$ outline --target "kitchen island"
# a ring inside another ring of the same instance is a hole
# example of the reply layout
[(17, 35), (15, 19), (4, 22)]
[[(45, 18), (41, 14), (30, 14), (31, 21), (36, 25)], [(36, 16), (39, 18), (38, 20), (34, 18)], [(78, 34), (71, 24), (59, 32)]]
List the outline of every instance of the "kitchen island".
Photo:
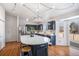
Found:
[(48, 44), (50, 41), (50, 39), (49, 38), (36, 35), (34, 35), (34, 37), (29, 36), (31, 35), (21, 35), (21, 43), (28, 45), (30, 45), (32, 50), (32, 55), (35, 56), (47, 56), (48, 54)]

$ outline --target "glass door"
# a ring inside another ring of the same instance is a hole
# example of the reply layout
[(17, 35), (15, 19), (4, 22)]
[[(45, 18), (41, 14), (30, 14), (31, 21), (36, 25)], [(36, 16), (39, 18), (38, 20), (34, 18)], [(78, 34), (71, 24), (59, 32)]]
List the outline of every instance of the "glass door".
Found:
[(68, 40), (68, 22), (66, 21), (57, 21), (56, 24), (56, 44), (59, 45), (64, 45), (68, 46), (69, 45)]

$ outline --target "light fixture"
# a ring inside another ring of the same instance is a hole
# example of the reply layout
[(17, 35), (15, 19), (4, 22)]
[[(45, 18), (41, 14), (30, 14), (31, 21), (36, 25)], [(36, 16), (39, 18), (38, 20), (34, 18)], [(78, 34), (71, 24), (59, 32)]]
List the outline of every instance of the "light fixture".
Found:
[(39, 12), (39, 9), (36, 9), (36, 12)]
[(55, 9), (55, 6), (52, 6), (53, 9)]
[(45, 22), (43, 18), (36, 18), (32, 21), (36, 23), (41, 23)]

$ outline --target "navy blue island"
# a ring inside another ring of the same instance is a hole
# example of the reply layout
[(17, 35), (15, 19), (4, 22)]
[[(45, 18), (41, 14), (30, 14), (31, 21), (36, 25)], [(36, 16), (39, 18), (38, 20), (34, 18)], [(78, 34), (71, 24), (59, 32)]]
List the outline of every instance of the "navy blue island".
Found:
[(30, 35), (25, 35), (21, 36), (21, 43), (28, 45), (32, 46), (31, 47), (32, 52), (32, 56), (48, 56), (48, 42), (50, 42), (50, 39), (49, 38), (36, 35), (33, 36), (35, 37), (30, 37)]

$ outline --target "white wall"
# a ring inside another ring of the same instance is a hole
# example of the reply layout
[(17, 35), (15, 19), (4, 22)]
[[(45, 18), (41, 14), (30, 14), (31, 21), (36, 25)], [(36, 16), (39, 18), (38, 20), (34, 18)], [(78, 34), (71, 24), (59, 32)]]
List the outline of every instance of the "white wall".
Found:
[(5, 12), (4, 7), (3, 9), (0, 5), (0, 49), (2, 49), (5, 45)]
[(18, 38), (16, 37), (18, 36), (17, 31), (17, 17), (12, 15), (8, 13), (6, 13), (5, 20), (6, 18), (5, 25), (5, 36), (6, 42), (15, 41), (17, 41)]
[(28, 24), (37, 25), (39, 24), (29, 21), (31, 20), (27, 21), (25, 20), (28, 18), (23, 17), (19, 17), (19, 25), (22, 26)]

